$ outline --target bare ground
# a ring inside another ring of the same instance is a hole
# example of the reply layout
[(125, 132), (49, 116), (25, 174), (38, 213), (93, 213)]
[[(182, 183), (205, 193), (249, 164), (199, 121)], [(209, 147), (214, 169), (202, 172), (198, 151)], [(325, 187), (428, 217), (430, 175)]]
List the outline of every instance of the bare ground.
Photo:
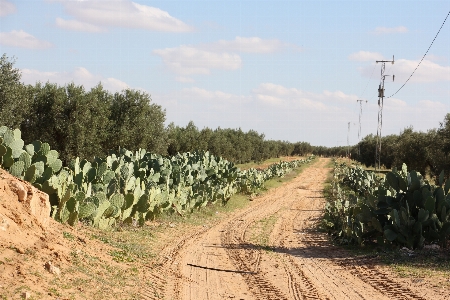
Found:
[(314, 165), (305, 170), (300, 176), (256, 199), (250, 206), (233, 214), (214, 225), (186, 234), (179, 240), (162, 250), (161, 260), (152, 267), (154, 287), (145, 289), (142, 293), (143, 299), (333, 299), (448, 299), (447, 292), (421, 284), (398, 278), (371, 258), (355, 259), (346, 251), (331, 244), (324, 233), (317, 230), (317, 225), (321, 217), (324, 200), (322, 195), (323, 185), (330, 170), (326, 168), (327, 159), (319, 159)]
[[(326, 167), (329, 159), (318, 159), (296, 178), (253, 199), (250, 204), (231, 213), (215, 212), (214, 208), (212, 217), (198, 220), (197, 224), (182, 221), (173, 223), (162, 220), (150, 223), (143, 228), (127, 228), (114, 232), (103, 232), (80, 225), (74, 228), (51, 221), (46, 229), (37, 223), (34, 217), (22, 208), (14, 193), (1, 183), (12, 176), (0, 171), (0, 255), (0, 299), (7, 299), (109, 299), (335, 299), (449, 299), (449, 292), (426, 273), (401, 278), (380, 262), (378, 258), (370, 256), (357, 256), (330, 243), (328, 237), (317, 229), (325, 201), (322, 195), (323, 186), (330, 169)], [(60, 273), (51, 272), (45, 265), (49, 262), (59, 269)], [(5, 227), (6, 220), (11, 221), (9, 229)], [(440, 281), (449, 281), (441, 276)]]

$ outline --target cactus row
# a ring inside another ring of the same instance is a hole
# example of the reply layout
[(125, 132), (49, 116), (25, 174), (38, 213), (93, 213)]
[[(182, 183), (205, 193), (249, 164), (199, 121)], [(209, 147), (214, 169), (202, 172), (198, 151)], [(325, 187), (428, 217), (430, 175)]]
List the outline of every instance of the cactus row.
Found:
[(241, 172), (233, 163), (205, 152), (199, 152), (178, 154), (172, 157), (164, 157), (147, 152), (143, 149), (133, 152), (123, 149), (112, 151), (104, 158), (96, 158), (92, 161), (74, 159), (69, 166), (63, 167), (57, 151), (51, 149), (49, 144), (37, 141), (25, 146), (19, 129), (11, 130), (5, 127), (0, 127), (0, 166), (15, 176), (24, 179), (49, 195), (53, 218), (63, 223), (74, 225), (80, 220), (100, 228), (108, 228), (117, 223), (136, 223), (141, 224), (164, 211), (171, 210), (182, 214), (218, 201), (225, 203), (232, 195), (238, 192), (253, 193), (264, 186), (265, 181), (276, 176), (281, 177), (287, 172), (303, 163), (308, 162), (312, 159), (276, 163), (265, 170), (252, 169)]
[(411, 248), (422, 248), (425, 243), (438, 243), (445, 247), (450, 233), (450, 180), (444, 181), (444, 172), (440, 174), (438, 186), (431, 184), (419, 173), (415, 171), (409, 171), (404, 163), (401, 171), (394, 169), (383, 177), (378, 177), (372, 172), (364, 170), (360, 167), (335, 164), (334, 177), (332, 184), (331, 200), (326, 204), (323, 225), (342, 243), (358, 243), (373, 242), (394, 244)]

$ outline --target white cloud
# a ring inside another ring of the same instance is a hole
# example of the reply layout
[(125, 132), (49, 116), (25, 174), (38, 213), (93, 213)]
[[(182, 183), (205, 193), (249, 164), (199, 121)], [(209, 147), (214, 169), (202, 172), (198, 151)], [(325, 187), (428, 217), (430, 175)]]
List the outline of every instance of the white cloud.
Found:
[(227, 53), (218, 53), (199, 49), (194, 47), (184, 45), (174, 48), (157, 49), (152, 52), (161, 57), (166, 65), (174, 72), (181, 75), (204, 74), (210, 74), (211, 69), (234, 70), (241, 68), (241, 59), (239, 55)]
[(408, 105), (405, 101), (397, 98), (385, 98), (383, 102), (383, 107), (385, 107), (388, 109), (403, 109), (409, 106)]
[(176, 78), (175, 76), (175, 80), (179, 82), (186, 83), (192, 83), (196, 81), (193, 78), (181, 76), (177, 76)]
[(285, 106), (304, 107), (321, 110), (326, 109), (328, 105), (356, 103), (357, 96), (353, 95), (348, 95), (340, 91), (331, 92), (326, 90), (321, 93), (306, 92), (295, 88), (289, 88), (271, 83), (262, 83), (259, 87), (253, 90), (253, 92), (259, 100), (272, 105)]
[[(109, 27), (115, 27), (136, 28), (155, 31), (172, 32), (185, 32), (194, 31), (192, 27), (173, 17), (169, 13), (158, 8), (140, 4), (128, 0), (82, 1), (64, 1), (60, 0), (65, 9), (66, 13), (74, 17), (82, 24), (88, 24), (102, 28)], [(74, 28), (72, 23), (70, 29)]]
[(377, 35), (387, 34), (396, 33), (404, 33), (408, 32), (408, 29), (404, 26), (399, 26), (397, 27), (390, 27), (392, 28), (386, 27), (376, 27), (373, 33)]
[(437, 101), (425, 100), (421, 100), (418, 102), (418, 106), (422, 107), (425, 109), (432, 109), (446, 111), (448, 108), (448, 106), (442, 103)]
[(277, 39), (262, 39), (258, 37), (241, 37), (237, 36), (234, 40), (219, 40), (218, 42), (207, 45), (205, 45), (206, 48), (217, 51), (244, 52), (247, 53), (272, 53), (280, 50), (288, 46)]
[(34, 84), (39, 81), (44, 83), (46, 82), (55, 83), (59, 85), (65, 85), (73, 81), (77, 85), (83, 85), (86, 90), (88, 90), (101, 82), (104, 88), (112, 92), (120, 91), (130, 87), (124, 82), (115, 78), (106, 78), (100, 75), (93, 74), (83, 67), (76, 67), (73, 71), (55, 72), (47, 72), (31, 69), (22, 69), (22, 81), (26, 84)]
[[(431, 82), (435, 82), (450, 81), (450, 66), (443, 66), (429, 60), (424, 59), (408, 83), (415, 82), (420, 82), (424, 83)], [(395, 83), (402, 84), (408, 79), (417, 66), (420, 60), (415, 60), (397, 59), (393, 65), (389, 64), (389, 70), (387, 64), (385, 69), (389, 71), (388, 75), (395, 75)], [(366, 77), (370, 77), (373, 73), (375, 63), (358, 69), (360, 73)], [(378, 81), (379, 76), (374, 76)], [(388, 80), (392, 81), (391, 76)], [(378, 71), (379, 69), (381, 66), (378, 67)]]
[(427, 53), (426, 58), (429, 60), (433, 62), (446, 62), (448, 61), (448, 57), (446, 56), (442, 56), (430, 54), (428, 54)]
[(49, 48), (53, 46), (50, 42), (44, 41), (38, 39), (32, 35), (22, 30), (16, 31), (18, 30), (14, 30), (10, 32), (0, 32), (0, 44), (7, 46), (18, 47), (22, 48), (35, 49), (44, 49)]
[(240, 103), (247, 102), (251, 101), (251, 97), (227, 93), (220, 91), (209, 91), (201, 88), (195, 87), (190, 88), (185, 88), (181, 91), (184, 96), (192, 99), (196, 99), (198, 101), (207, 101), (217, 106), (221, 106), (229, 104), (235, 104)]
[[(160, 56), (163, 60), (164, 64), (172, 71), (180, 75), (188, 75), (199, 74), (206, 75), (211, 73), (211, 69), (231, 70), (235, 70), (240, 68), (242, 64), (241, 57), (237, 52), (254, 53), (272, 53), (287, 48), (296, 48), (293, 45), (285, 44), (278, 40), (274, 39), (270, 40), (266, 40), (256, 37), (251, 37), (247, 38), (241, 37), (237, 37), (233, 40), (221, 40), (214, 43), (195, 45), (197, 46), (186, 45), (182, 45), (178, 47), (153, 50), (153, 54)], [(176, 80), (182, 82), (193, 82), (193, 78), (181, 77), (177, 77)]]
[[(267, 139), (276, 139), (294, 141), (307, 141), (314, 145), (324, 145), (329, 146), (346, 145), (348, 125), (351, 121), (350, 144), (355, 144), (357, 140), (359, 105), (356, 101), (357, 97), (342, 91), (331, 91), (312, 92), (271, 83), (263, 83), (247, 94), (243, 95), (214, 90), (208, 90), (197, 87), (187, 88), (161, 95), (153, 95), (152, 99), (167, 109), (167, 122), (174, 122), (178, 125), (184, 126), (192, 119), (198, 128), (208, 127), (214, 129), (218, 127), (225, 128), (236, 128), (240, 127), (245, 131), (252, 129), (260, 133), (264, 133)], [(423, 100), (413, 104), (398, 98), (390, 98), (384, 100), (383, 123), (383, 136), (391, 134), (397, 134), (404, 128), (413, 125), (415, 130), (426, 130), (430, 128), (436, 128), (449, 110), (449, 105), (437, 101)], [(378, 107), (376, 101), (364, 104), (362, 119), (362, 137), (372, 133), (376, 134)]]
[[(398, 134), (405, 128), (412, 126), (417, 131), (426, 131), (433, 128), (437, 128), (449, 110), (449, 105), (437, 101), (425, 100), (421, 100), (416, 103), (409, 103), (400, 99), (390, 98), (385, 98), (384, 102), (383, 119), (383, 135), (394, 134)], [(370, 118), (372, 125), (370, 128), (376, 128), (376, 120), (375, 109), (378, 107), (372, 104), (372, 110)]]
[[(431, 82), (446, 81), (450, 81), (450, 66), (443, 66), (429, 60), (424, 59), (410, 80), (412, 82)], [(407, 80), (410, 75), (418, 65), (419, 60), (412, 60), (400, 59), (396, 60), (391, 73), (395, 74), (395, 81), (404, 83), (403, 82)]]
[(0, 0), (0, 17), (15, 13), (16, 12), (16, 8), (14, 4), (6, 0)]
[(56, 25), (60, 28), (64, 29), (77, 31), (94, 32), (101, 32), (105, 31), (103, 28), (87, 23), (75, 20), (66, 20), (58, 17), (57, 19), (56, 17)]
[(383, 60), (383, 55), (379, 53), (375, 52), (363, 51), (358, 51), (360, 52), (353, 53), (348, 56), (349, 60), (356, 61), (370, 61), (374, 62), (377, 60)]

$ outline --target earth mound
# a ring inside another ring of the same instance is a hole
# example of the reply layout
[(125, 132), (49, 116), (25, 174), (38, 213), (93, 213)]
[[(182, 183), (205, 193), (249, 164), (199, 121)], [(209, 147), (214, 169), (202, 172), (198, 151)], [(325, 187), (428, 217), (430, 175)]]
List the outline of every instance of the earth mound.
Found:
[[(84, 237), (82, 224), (75, 228), (55, 222), (50, 216), (51, 207), (49, 201), (48, 195), (38, 190), (29, 183), (14, 177), (0, 168), (0, 298), (13, 299), (55, 299), (56, 295), (51, 293), (54, 283), (69, 280), (73, 275), (73, 268), (74, 258), (85, 253), (90, 253), (99, 256), (111, 263), (111, 258), (106, 254), (109, 249), (104, 243)], [(83, 294), (78, 285), (73, 285), (68, 292), (77, 298)]]

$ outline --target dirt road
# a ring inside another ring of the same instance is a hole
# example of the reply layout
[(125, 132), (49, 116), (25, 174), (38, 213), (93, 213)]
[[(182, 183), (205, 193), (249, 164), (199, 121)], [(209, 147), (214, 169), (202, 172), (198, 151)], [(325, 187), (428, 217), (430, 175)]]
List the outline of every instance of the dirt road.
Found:
[(329, 160), (320, 159), (293, 180), (277, 188), (254, 200), (250, 206), (233, 214), (211, 227), (187, 233), (175, 243), (166, 247), (163, 251), (159, 264), (153, 267), (153, 288), (142, 291), (144, 299), (189, 299), (193, 300), (208, 299), (396, 299), (443, 299), (441, 295), (410, 285), (394, 277), (386, 270), (372, 262), (370, 258), (354, 260), (347, 252), (330, 244), (324, 234), (316, 230), (321, 215), (324, 202), (321, 192), (329, 170), (325, 167)]

